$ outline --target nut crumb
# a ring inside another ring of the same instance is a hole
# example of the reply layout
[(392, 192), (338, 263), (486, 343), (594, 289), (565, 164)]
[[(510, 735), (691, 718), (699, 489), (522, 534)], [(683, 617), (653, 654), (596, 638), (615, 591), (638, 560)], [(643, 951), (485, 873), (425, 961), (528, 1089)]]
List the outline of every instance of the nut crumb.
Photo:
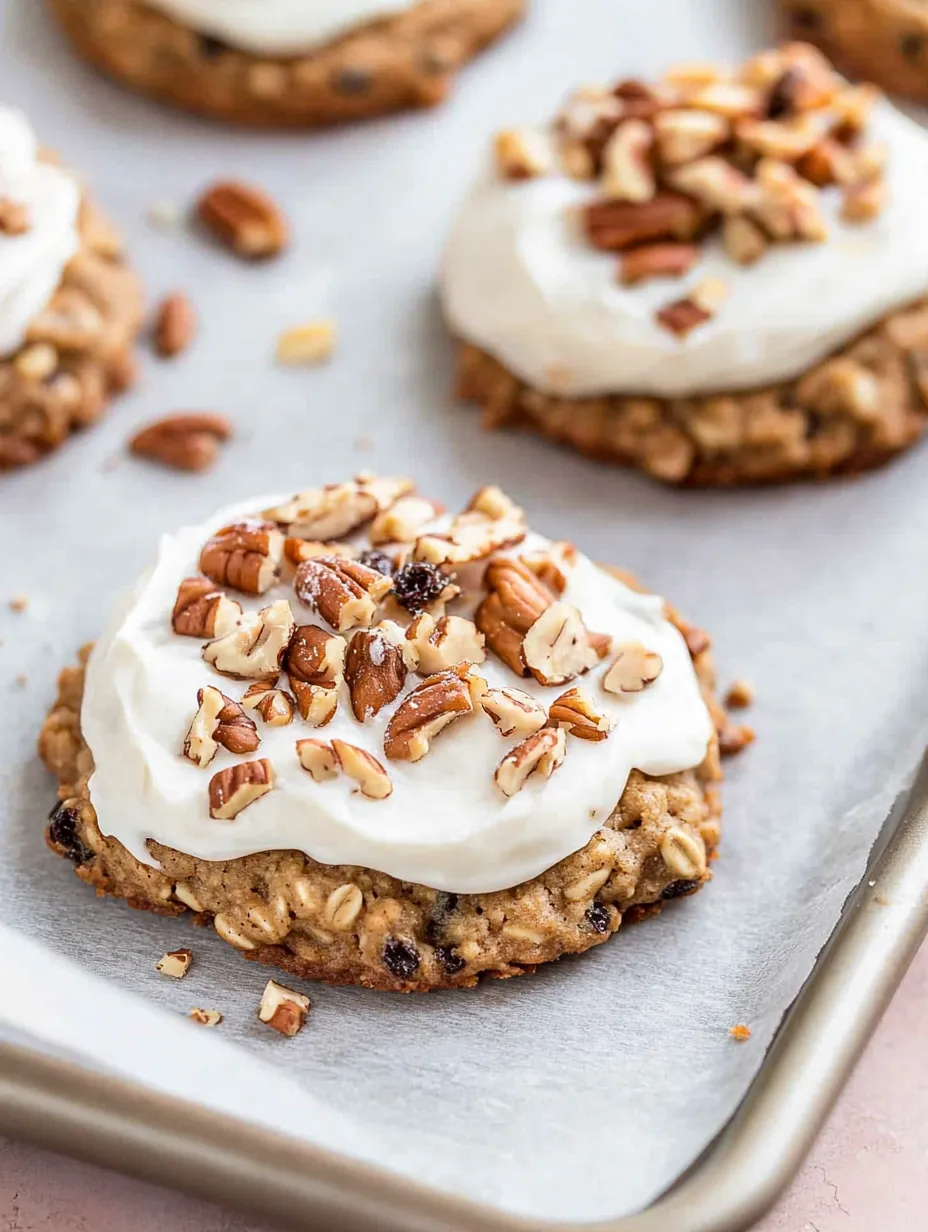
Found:
[(168, 229), (178, 226), (181, 218), (181, 212), (177, 205), (168, 201), (159, 201), (151, 204), (146, 213), (146, 218), (150, 226), (160, 229)]
[(285, 365), (319, 364), (328, 360), (334, 351), (337, 339), (337, 332), (334, 320), (328, 319), (320, 319), (290, 328), (282, 333), (278, 338), (276, 354), (278, 362)]
[(175, 979), (181, 979), (185, 977), (192, 963), (193, 955), (189, 949), (180, 949), (175, 951), (165, 953), (156, 964), (156, 970), (163, 975)]
[(215, 1010), (208, 1010), (197, 1007), (193, 1007), (188, 1016), (194, 1022), (204, 1026), (211, 1027), (219, 1025), (223, 1020), (223, 1015), (219, 1012)]
[(724, 699), (726, 707), (732, 709), (740, 709), (749, 707), (755, 701), (755, 692), (753, 686), (746, 679), (737, 679), (730, 687)]
[(9, 600), (9, 608), (15, 612), (22, 612), (26, 610), (29, 604), (29, 597), (23, 593), (14, 593)]
[(257, 1015), (260, 1020), (286, 1037), (293, 1037), (303, 1028), (310, 1008), (310, 999), (273, 980), (269, 980), (263, 992)]
[(730, 1028), (729, 1034), (735, 1041), (740, 1042), (746, 1041), (750, 1038), (752, 1033), (750, 1028), (743, 1024), (738, 1024)]

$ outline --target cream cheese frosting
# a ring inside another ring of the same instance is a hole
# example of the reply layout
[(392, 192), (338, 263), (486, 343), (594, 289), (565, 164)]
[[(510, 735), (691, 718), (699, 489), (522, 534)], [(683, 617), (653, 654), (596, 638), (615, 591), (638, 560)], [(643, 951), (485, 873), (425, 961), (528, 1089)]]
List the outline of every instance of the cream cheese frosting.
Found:
[(420, 0), (148, 0), (149, 5), (201, 33), (221, 40), (234, 48), (260, 55), (283, 56), (300, 54), (331, 41), (362, 24), (392, 15), (414, 6)]
[[(171, 612), (181, 580), (197, 574), (200, 550), (213, 532), (278, 501), (269, 497), (222, 510), (207, 522), (162, 538), (157, 561), (115, 613), (89, 660), (81, 722), (95, 765), (89, 789), (102, 834), (117, 838), (139, 861), (155, 864), (146, 843), (151, 839), (203, 860), (225, 860), (267, 850), (296, 849), (321, 862), (359, 865), (448, 892), (475, 893), (507, 888), (533, 877), (585, 845), (610, 815), (633, 768), (658, 776), (697, 766), (704, 758), (713, 727), (682, 636), (665, 617), (661, 598), (636, 593), (579, 554), (562, 599), (578, 607), (588, 627), (623, 641), (639, 641), (662, 657), (664, 670), (644, 692), (619, 698), (600, 688), (610, 658), (577, 681), (614, 725), (608, 738), (596, 743), (569, 737), (565, 761), (547, 781), (535, 775), (510, 799), (494, 784), (494, 770), (519, 737), (504, 741), (486, 714), (468, 714), (435, 738), (429, 753), (415, 764), (384, 759), (384, 731), (392, 708), (361, 724), (354, 718), (344, 684), (335, 718), (322, 729), (296, 719), (287, 727), (259, 724), (261, 746), (255, 756), (271, 761), (277, 787), (229, 821), (211, 819), (207, 802), (209, 776), (242, 760), (222, 749), (206, 770), (180, 755), (201, 688), (211, 684), (238, 701), (248, 684), (216, 675), (202, 659), (202, 642), (172, 633)], [(345, 777), (317, 784), (299, 765), (295, 740), (311, 737), (349, 742), (376, 756), (389, 770), (394, 789), (387, 799), (366, 800)], [(563, 690), (518, 678), (491, 653), (475, 670), (494, 688), (519, 686), (548, 706)], [(258, 599), (236, 594), (247, 613), (287, 597), (298, 625), (324, 623), (297, 600), (292, 587), (280, 583)], [(464, 593), (449, 612), (471, 616), (483, 564), (458, 570)], [(512, 554), (542, 551), (550, 542), (532, 533)], [(411, 672), (399, 701), (422, 681)]]
[(23, 345), (29, 325), (48, 303), (59, 284), (66, 264), (77, 250), (79, 240), (77, 224), (81, 192), (74, 178), (60, 169), (39, 160), (36, 137), (25, 116), (15, 108), (0, 105), (0, 199), (8, 199), (26, 210), (29, 227), (19, 235), (0, 232), (0, 358), (11, 355)]
[[(536, 389), (568, 398), (623, 392), (672, 397), (759, 386), (798, 376), (883, 315), (928, 292), (928, 232), (923, 217), (928, 181), (928, 133), (885, 101), (876, 106), (867, 136), (887, 144), (889, 203), (879, 217), (863, 226), (841, 221), (839, 190), (827, 189), (820, 195), (830, 234), (825, 242), (775, 244), (755, 266), (739, 266), (724, 251), (718, 237), (707, 242), (686, 280), (658, 278), (632, 288), (620, 285), (617, 275), (618, 258), (592, 248), (579, 230), (578, 210), (600, 195), (596, 185), (556, 175), (509, 182), (488, 169), (470, 193), (453, 227), (444, 260), (442, 286), (444, 310), (453, 334), (495, 356), (509, 371)], [(689, 287), (708, 278), (720, 278), (729, 292), (716, 316), (681, 340), (658, 324), (654, 313)]]

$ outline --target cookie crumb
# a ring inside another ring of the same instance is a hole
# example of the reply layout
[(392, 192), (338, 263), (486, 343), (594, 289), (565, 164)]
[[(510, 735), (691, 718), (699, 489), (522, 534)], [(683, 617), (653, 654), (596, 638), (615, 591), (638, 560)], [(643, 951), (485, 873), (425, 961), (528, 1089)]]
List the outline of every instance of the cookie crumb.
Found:
[(301, 1031), (305, 1023), (310, 1007), (310, 999), (270, 979), (263, 992), (258, 1011), (259, 1019), (278, 1032), (288, 1037), (293, 1037)]
[(744, 1042), (751, 1038), (752, 1033), (750, 1028), (743, 1024), (737, 1024), (730, 1028), (729, 1034), (736, 1042)]
[(746, 725), (732, 725), (727, 726), (719, 732), (719, 749), (722, 757), (734, 756), (740, 753), (757, 738), (753, 729)]
[(181, 979), (185, 977), (192, 963), (193, 955), (189, 949), (182, 949), (165, 953), (156, 964), (156, 970), (163, 975), (175, 979)]
[(290, 328), (282, 333), (278, 338), (276, 355), (279, 363), (287, 365), (314, 364), (322, 363), (329, 359), (335, 348), (337, 338), (336, 325), (332, 319), (321, 319)]
[(153, 202), (147, 211), (146, 216), (149, 225), (159, 229), (170, 229), (175, 227), (180, 223), (181, 211), (177, 205), (168, 201)]
[(219, 1012), (215, 1010), (208, 1010), (197, 1007), (193, 1007), (188, 1016), (194, 1022), (204, 1026), (211, 1027), (219, 1025), (223, 1020), (223, 1015)]
[(725, 697), (725, 704), (728, 709), (742, 709), (751, 706), (755, 699), (755, 692), (753, 686), (746, 679), (737, 679), (730, 687)]
[(23, 593), (14, 593), (9, 600), (9, 608), (15, 612), (23, 612), (29, 607), (29, 597)]

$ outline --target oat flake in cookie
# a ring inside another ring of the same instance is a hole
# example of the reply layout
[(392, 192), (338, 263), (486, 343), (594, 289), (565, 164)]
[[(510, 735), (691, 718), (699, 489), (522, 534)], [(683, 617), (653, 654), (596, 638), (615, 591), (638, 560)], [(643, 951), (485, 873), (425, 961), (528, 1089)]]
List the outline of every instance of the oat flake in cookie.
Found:
[(131, 348), (140, 323), (141, 297), (137, 279), (124, 262), (119, 237), (83, 194), (76, 177), (41, 154), (27, 118), (15, 108), (0, 104), (0, 471), (34, 462), (65, 440), (69, 433), (98, 419), (112, 396), (132, 380)]
[(522, 509), (497, 488), (483, 488), (458, 515), (415, 492), (410, 481), (361, 477), (289, 497), (253, 498), (163, 539), (157, 561), (115, 613), (95, 648), (61, 676), (60, 694), (41, 735), (41, 755), (60, 781), (60, 804), (49, 819), (47, 842), (94, 888), (163, 914), (195, 913), (243, 953), (307, 977), (399, 990), (472, 985), (483, 972), (505, 977), (606, 940), (623, 920), (700, 889), (720, 834), (718, 731), (732, 748), (738, 740), (716, 700), (708, 640), (656, 597), (594, 564), (570, 545), (530, 532)]
[(808, 44), (792, 44), (735, 66), (679, 65), (653, 84), (631, 79), (575, 92), (548, 127), (499, 132), (490, 164), (466, 201), (452, 231), (441, 280), (446, 318), (459, 343), (458, 389), (462, 397), (483, 405), (488, 425), (521, 424), (598, 458), (634, 466), (663, 481), (684, 484), (733, 484), (825, 476), (875, 466), (916, 441), (925, 429), (928, 386), (928, 234), (921, 218), (928, 184), (928, 135), (865, 85), (850, 85)]
[(47, 0), (78, 50), (94, 65), (136, 89), (159, 99), (230, 122), (249, 125), (306, 127), (369, 117), (402, 109), (435, 105), (446, 97), (460, 68), (522, 16), (527, 0), (144, 0)]

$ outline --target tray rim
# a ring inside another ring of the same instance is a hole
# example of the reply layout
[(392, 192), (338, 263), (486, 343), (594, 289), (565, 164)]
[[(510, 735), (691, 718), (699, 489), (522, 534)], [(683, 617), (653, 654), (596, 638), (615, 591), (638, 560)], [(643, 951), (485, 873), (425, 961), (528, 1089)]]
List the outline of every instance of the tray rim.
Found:
[(434, 1190), (382, 1169), (147, 1089), (128, 1079), (106, 1076), (14, 1044), (0, 1043), (0, 1131), (142, 1179), (283, 1221), (297, 1229), (338, 1227), (346, 1232), (576, 1232), (745, 1232), (772, 1206), (794, 1177), (928, 930), (928, 755), (924, 756), (901, 819), (885, 849), (865, 873), (798, 998), (787, 1013), (759, 1071), (731, 1121), (680, 1182), (645, 1211), (614, 1220), (577, 1224), (524, 1218)]

